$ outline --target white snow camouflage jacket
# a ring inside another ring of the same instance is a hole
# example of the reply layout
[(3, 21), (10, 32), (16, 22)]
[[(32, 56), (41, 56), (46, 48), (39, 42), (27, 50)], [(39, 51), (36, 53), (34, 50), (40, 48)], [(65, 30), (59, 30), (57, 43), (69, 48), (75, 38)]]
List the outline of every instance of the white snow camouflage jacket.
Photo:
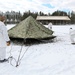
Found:
[(6, 47), (7, 46), (6, 43), (8, 41), (10, 41), (8, 34), (7, 29), (4, 23), (0, 21), (0, 47)]

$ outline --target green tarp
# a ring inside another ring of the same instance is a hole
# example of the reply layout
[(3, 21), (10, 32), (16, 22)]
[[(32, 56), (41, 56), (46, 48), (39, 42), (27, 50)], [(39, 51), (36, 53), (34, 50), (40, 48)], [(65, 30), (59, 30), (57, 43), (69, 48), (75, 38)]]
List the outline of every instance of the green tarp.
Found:
[(55, 36), (51, 35), (54, 33), (52, 32), (54, 31), (50, 30), (49, 29), (42, 25), (38, 22), (31, 16), (29, 16), (29, 17), (22, 21), (18, 24), (9, 30), (8, 33), (9, 37), (14, 38), (24, 38), (22, 39), (33, 38), (31, 39), (35, 38), (33, 39), (38, 39), (51, 38)]

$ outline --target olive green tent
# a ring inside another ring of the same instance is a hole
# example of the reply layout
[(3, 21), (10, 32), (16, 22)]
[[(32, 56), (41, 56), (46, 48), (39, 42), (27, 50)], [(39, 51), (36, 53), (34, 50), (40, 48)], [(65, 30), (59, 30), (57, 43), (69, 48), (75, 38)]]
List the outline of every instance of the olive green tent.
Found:
[(44, 26), (42, 25), (33, 18), (34, 17), (29, 16), (29, 17), (22, 21), (18, 24), (9, 30), (8, 33), (10, 38), (16, 38), (29, 39), (38, 39), (51, 38), (51, 39), (55, 37), (56, 36), (51, 35), (54, 33), (52, 32), (54, 31), (50, 30)]

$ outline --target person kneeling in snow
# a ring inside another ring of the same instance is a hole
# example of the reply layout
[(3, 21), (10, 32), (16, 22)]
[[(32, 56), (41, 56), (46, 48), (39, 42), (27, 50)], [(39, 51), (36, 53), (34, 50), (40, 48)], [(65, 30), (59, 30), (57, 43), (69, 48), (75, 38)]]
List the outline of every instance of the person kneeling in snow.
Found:
[(75, 29), (74, 31), (71, 27), (69, 31), (70, 37), (72, 44), (75, 44), (75, 39), (74, 41), (75, 37)]
[(0, 62), (4, 62), (7, 61), (6, 56), (6, 46), (9, 46), (10, 44), (10, 40), (8, 34), (7, 29), (4, 23), (5, 19), (5, 17), (4, 16), (0, 16)]

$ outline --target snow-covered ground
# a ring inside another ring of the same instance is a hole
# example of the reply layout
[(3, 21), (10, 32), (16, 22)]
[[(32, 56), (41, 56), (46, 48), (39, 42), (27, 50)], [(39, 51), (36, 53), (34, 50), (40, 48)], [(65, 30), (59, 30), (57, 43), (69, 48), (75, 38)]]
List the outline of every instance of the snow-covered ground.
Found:
[[(72, 45), (70, 40), (69, 33), (69, 29), (70, 27), (75, 28), (75, 26), (73, 25), (66, 25), (66, 26), (64, 25), (60, 26), (56, 25), (58, 26), (53, 26), (54, 35), (58, 36), (54, 39), (54, 42), (50, 43), (41, 44), (37, 45), (33, 45), (29, 47), (30, 46), (23, 46), (21, 57), (23, 55), (25, 51), (26, 51), (25, 55), (23, 57), (21, 61), (19, 66), (17, 67), (15, 67), (15, 62), (17, 61), (13, 60), (12, 61), (12, 66), (11, 64), (6, 62), (7, 63), (0, 63), (0, 75), (75, 75), (75, 45)], [(11, 53), (16, 60), (17, 60), (18, 57), (21, 49), (21, 46), (17, 45), (10, 44), (12, 45), (8, 47), (7, 48), (7, 57), (11, 56), (10, 55), (10, 51), (11, 49)], [(10, 29), (12, 26), (13, 25), (9, 26), (8, 24), (7, 28)], [(27, 52), (26, 50), (28, 48)]]

